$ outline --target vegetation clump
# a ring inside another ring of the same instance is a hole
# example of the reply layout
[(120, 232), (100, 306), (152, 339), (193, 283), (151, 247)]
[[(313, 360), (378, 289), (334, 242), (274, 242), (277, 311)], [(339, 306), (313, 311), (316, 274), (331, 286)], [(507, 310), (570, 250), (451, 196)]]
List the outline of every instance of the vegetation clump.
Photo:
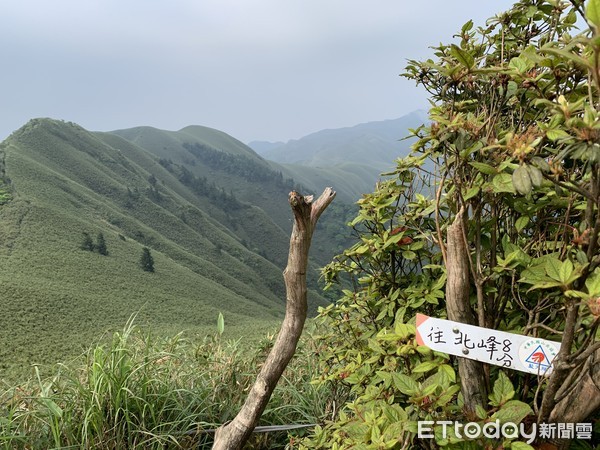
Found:
[(101, 255), (106, 256), (109, 254), (107, 246), (106, 241), (102, 232), (99, 232), (97, 235), (95, 244), (91, 236), (88, 232), (83, 232), (82, 240), (79, 249), (92, 252), (97, 251)]
[(283, 174), (279, 171), (275, 171), (247, 156), (232, 154), (219, 150), (207, 145), (196, 142), (194, 143), (184, 143), (183, 147), (209, 167), (215, 169), (226, 170), (228, 173), (237, 175), (249, 181), (258, 182), (274, 182), (283, 190), (292, 190), (296, 187), (293, 179), (289, 178), (284, 179)]
[(99, 254), (105, 256), (109, 255), (105, 239), (103, 233), (99, 232), (101, 233), (98, 233), (95, 247)]
[[(71, 367), (64, 366), (52, 377), (44, 378), (39, 373), (29, 382), (13, 387), (0, 386), (0, 449), (90, 448), (99, 449), (183, 449), (210, 448), (213, 436), (205, 430), (212, 430), (233, 417), (245, 398), (245, 390), (253, 380), (254, 367), (260, 363), (273, 338), (264, 338), (254, 350), (243, 346), (240, 341), (224, 341), (217, 335), (195, 342), (180, 335), (162, 340), (154, 339), (129, 323), (122, 332), (115, 333), (109, 343), (93, 346)], [(320, 422), (322, 411), (331, 410), (327, 388), (314, 386), (309, 382), (315, 375), (314, 350), (308, 341), (303, 343), (287, 375), (275, 392), (262, 418), (261, 425)], [(284, 448), (289, 441), (286, 432), (255, 436), (249, 448)]]
[(83, 250), (93, 252), (95, 249), (95, 245), (89, 233), (85, 232), (83, 232), (83, 236), (82, 241), (80, 245), (80, 249)]
[(155, 271), (154, 266), (154, 260), (151, 254), (150, 248), (144, 247), (142, 251), (142, 254), (140, 258), (140, 266), (143, 270), (147, 272), (151, 272), (151, 273)]

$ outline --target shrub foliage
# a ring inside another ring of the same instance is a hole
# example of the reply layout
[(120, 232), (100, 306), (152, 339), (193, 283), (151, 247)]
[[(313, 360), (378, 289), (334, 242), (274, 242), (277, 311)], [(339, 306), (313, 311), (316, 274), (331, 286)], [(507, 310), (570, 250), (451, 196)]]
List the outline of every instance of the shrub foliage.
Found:
[(140, 266), (144, 271), (149, 272), (153, 272), (155, 271), (154, 266), (154, 260), (151, 254), (151, 252), (149, 248), (145, 247), (142, 249), (142, 253), (140, 259)]
[[(600, 321), (600, 124), (598, 113), (600, 105), (600, 1), (568, 1), (519, 1), (509, 11), (488, 21), (486, 26), (477, 28), (469, 21), (459, 30), (457, 43), (436, 47), (434, 59), (410, 62), (404, 75), (425, 88), (431, 96), (430, 123), (411, 132), (416, 139), (411, 156), (399, 161), (394, 176), (360, 201), (360, 211), (353, 223), (360, 240), (323, 269), (329, 283), (346, 281), (347, 289), (337, 303), (321, 310), (320, 356), (323, 364), (320, 381), (349, 387), (352, 397), (340, 410), (337, 419), (320, 428), (302, 445), (306, 448), (487, 448), (494, 443), (479, 439), (468, 441), (453, 435), (442, 437), (440, 425), (435, 428), (435, 439), (417, 439), (417, 420), (495, 421), (590, 422), (600, 396), (582, 398), (581, 389), (598, 375), (600, 356), (598, 328)], [(484, 369), (490, 401), (476, 407), (476, 417), (468, 416), (460, 388), (456, 360), (415, 344), (415, 314), (419, 312), (445, 318), (445, 257), (446, 229), (463, 210), (465, 215), (471, 289), (470, 306), (481, 326), (562, 342), (551, 376), (543, 377), (489, 366)], [(506, 441), (503, 448), (533, 448), (522, 442)], [(590, 28), (576, 30), (587, 22)]]

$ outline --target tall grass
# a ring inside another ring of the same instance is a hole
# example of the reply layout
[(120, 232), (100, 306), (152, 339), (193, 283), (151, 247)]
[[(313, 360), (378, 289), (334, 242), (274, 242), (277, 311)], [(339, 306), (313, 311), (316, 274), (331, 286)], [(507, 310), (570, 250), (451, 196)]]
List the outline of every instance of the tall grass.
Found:
[[(110, 343), (93, 347), (84, 355), (79, 367), (60, 366), (53, 378), (42, 378), (38, 371), (33, 379), (18, 386), (0, 387), (0, 449), (164, 449), (209, 448), (213, 436), (202, 431), (217, 427), (234, 416), (242, 403), (272, 340), (267, 338), (252, 350), (238, 341), (222, 342), (218, 335), (209, 337), (198, 345), (179, 335), (169, 339), (156, 339), (142, 332), (130, 322), (122, 332), (115, 333)], [(324, 411), (329, 410), (330, 396), (326, 388), (309, 384), (317, 370), (311, 341), (306, 341), (287, 371), (262, 418), (261, 425), (322, 422)], [(248, 448), (285, 448), (289, 438), (284, 432), (257, 437)]]

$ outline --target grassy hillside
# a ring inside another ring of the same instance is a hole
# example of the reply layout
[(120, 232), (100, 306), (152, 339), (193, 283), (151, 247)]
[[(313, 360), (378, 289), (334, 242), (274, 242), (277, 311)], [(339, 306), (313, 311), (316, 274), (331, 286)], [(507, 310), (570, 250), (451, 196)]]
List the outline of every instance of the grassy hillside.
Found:
[(291, 228), (289, 209), (287, 205), (287, 193), (296, 186), (291, 178), (284, 179), (282, 174), (247, 146), (219, 131), (205, 127), (191, 126), (178, 131), (159, 130), (151, 127), (141, 127), (114, 131), (113, 134), (120, 136), (167, 162), (183, 166), (196, 176), (206, 180), (208, 184), (214, 184), (240, 200), (260, 207), (287, 233)]
[[(180, 180), (180, 165), (165, 166), (150, 152), (113, 134), (89, 132), (74, 124), (35, 118), (0, 144), (0, 297), (3, 313), (0, 317), (0, 378), (30, 371), (31, 364), (56, 361), (77, 353), (104, 332), (121, 328), (131, 314), (138, 313), (138, 323), (160, 334), (173, 334), (182, 330), (201, 333), (214, 324), (219, 311), (223, 312), (230, 332), (236, 333), (236, 328), (268, 326), (283, 316), (284, 288), (281, 274), (287, 250), (287, 233), (261, 209), (209, 182), (203, 192)], [(101, 232), (107, 242), (108, 256), (79, 249), (84, 232), (95, 238)], [(138, 265), (143, 246), (150, 248), (155, 261), (156, 273), (143, 272)], [(313, 292), (311, 304), (314, 308), (322, 300)], [(287, 203), (279, 221), (290, 211)], [(202, 179), (199, 171), (193, 180)]]
[[(320, 194), (325, 187), (332, 185), (338, 194), (336, 201), (321, 218), (312, 248), (312, 268), (315, 275), (319, 266), (327, 264), (332, 257), (348, 245), (351, 237), (346, 223), (354, 217), (356, 209), (354, 203), (362, 194), (354, 185), (362, 183), (359, 177), (360, 169), (350, 178), (345, 171), (336, 169), (294, 168), (284, 167), (264, 159), (243, 143), (217, 130), (198, 126), (190, 126), (178, 131), (167, 131), (149, 127), (140, 127), (115, 131), (110, 134), (99, 134), (102, 140), (118, 148), (122, 145), (114, 136), (121, 137), (155, 155), (166, 169), (179, 180), (189, 185), (189, 176), (197, 177), (195, 185), (214, 186), (228, 196), (257, 207), (255, 214), (269, 216), (258, 221), (254, 215), (247, 216), (241, 221), (235, 221), (210, 213), (228, 227), (237, 226), (232, 231), (241, 235), (244, 243), (261, 254), (282, 265), (287, 255), (287, 241), (292, 225), (287, 197), (290, 190), (296, 189), (305, 194)], [(272, 221), (280, 229), (263, 228), (262, 223)], [(234, 204), (228, 211), (238, 209)], [(276, 252), (285, 249), (283, 255)], [(261, 236), (265, 239), (257, 240)]]

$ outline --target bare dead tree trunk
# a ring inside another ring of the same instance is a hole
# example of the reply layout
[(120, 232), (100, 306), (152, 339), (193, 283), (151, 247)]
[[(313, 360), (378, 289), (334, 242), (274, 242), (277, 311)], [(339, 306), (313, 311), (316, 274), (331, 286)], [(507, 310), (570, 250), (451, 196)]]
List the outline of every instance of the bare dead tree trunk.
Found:
[[(446, 258), (447, 277), (446, 288), (446, 306), (448, 318), (453, 321), (473, 325), (478, 325), (469, 301), (469, 275), (470, 271), (468, 250), (463, 235), (465, 231), (464, 216), (464, 208), (461, 208), (453, 223), (448, 228), (447, 235)], [(464, 397), (465, 412), (470, 419), (476, 417), (475, 410), (477, 405), (485, 407), (487, 400), (486, 380), (481, 362), (458, 357), (458, 366), (462, 392)]]
[(336, 193), (330, 188), (326, 188), (319, 198), (313, 204), (311, 195), (304, 197), (293, 190), (289, 195), (289, 200), (294, 216), (294, 224), (291, 236), (287, 267), (283, 273), (286, 287), (286, 314), (276, 341), (263, 366), (242, 408), (233, 420), (216, 431), (213, 450), (240, 450), (256, 426), (280, 377), (294, 354), (305, 323), (307, 312), (307, 294), (306, 275), (308, 256), (312, 235), (319, 217), (334, 198)]

